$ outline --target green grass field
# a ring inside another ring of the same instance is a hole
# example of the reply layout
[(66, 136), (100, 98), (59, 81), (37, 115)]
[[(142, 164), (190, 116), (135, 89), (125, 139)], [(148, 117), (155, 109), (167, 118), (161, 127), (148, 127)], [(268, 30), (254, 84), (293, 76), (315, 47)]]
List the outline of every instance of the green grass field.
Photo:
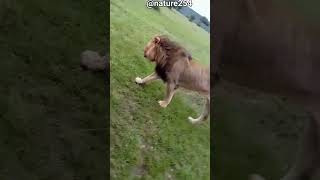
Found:
[[(201, 107), (202, 99), (192, 94), (178, 93), (173, 99), (170, 105), (164, 109), (159, 106), (157, 102), (164, 97), (165, 85), (160, 81), (141, 87), (135, 84), (134, 79), (138, 76), (143, 77), (152, 72), (154, 68), (143, 56), (143, 49), (147, 42), (156, 34), (166, 34), (186, 47), (200, 63), (209, 65), (210, 53), (210, 42), (208, 33), (191, 22), (177, 12), (166, 8), (160, 8), (159, 12), (155, 10), (145, 8), (145, 0), (127, 0), (121, 1), (111, 0), (111, 9), (110, 38), (111, 44), (110, 50), (111, 62), (111, 140), (111, 179), (118, 179), (176, 179), (209, 179), (210, 169), (210, 125), (208, 121), (200, 125), (191, 125), (187, 119), (189, 115), (195, 116), (199, 114)], [(187, 104), (193, 102), (193, 106)]]
[(106, 8), (105, 1), (94, 0), (89, 2), (84, 0), (72, 1), (27, 0), (29, 1), (4, 0), (0, 2), (0, 102), (0, 180), (22, 179), (43, 180), (87, 179), (103, 180), (107, 175), (107, 159), (103, 158), (108, 150), (107, 139), (107, 107), (103, 74), (94, 74), (82, 71), (79, 66), (80, 54), (83, 50), (88, 49), (105, 52), (107, 31), (106, 26)]

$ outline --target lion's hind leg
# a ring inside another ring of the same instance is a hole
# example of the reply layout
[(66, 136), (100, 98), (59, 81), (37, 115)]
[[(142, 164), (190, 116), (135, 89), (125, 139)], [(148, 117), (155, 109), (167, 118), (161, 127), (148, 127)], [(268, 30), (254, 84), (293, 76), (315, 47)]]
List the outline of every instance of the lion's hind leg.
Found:
[(206, 102), (205, 104), (202, 112), (200, 116), (197, 118), (188, 117), (189, 121), (194, 124), (205, 120), (207, 119), (210, 113), (210, 97), (208, 97), (206, 98)]

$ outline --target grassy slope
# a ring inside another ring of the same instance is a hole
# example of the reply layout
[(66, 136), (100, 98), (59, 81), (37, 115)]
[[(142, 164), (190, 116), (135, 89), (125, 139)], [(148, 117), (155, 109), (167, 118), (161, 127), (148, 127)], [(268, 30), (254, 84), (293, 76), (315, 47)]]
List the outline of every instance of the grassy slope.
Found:
[(203, 64), (209, 64), (209, 34), (195, 25), (179, 14), (166, 8), (161, 8), (160, 12), (145, 8), (145, 2), (141, 0), (132, 1), (128, 0), (123, 1), (111, 0), (111, 110), (111, 175), (113, 179), (132, 179), (142, 176), (148, 179), (163, 179), (170, 176), (180, 179), (209, 179), (209, 158), (210, 154), (209, 127), (208, 122), (198, 126), (191, 125), (187, 120), (188, 115), (196, 116), (199, 112), (194, 112), (186, 102), (194, 100), (192, 96), (187, 96), (182, 93), (174, 97), (172, 103), (165, 109), (160, 108), (157, 101), (164, 97), (164, 85), (159, 81), (143, 87), (138, 86), (134, 82), (135, 76), (145, 76), (153, 70), (153, 66), (143, 58), (143, 49), (146, 43), (156, 34), (167, 34), (177, 41), (184, 44), (193, 54), (196, 59), (201, 59)]
[(93, 74), (79, 70), (79, 54), (85, 49), (89, 49), (103, 51), (106, 44), (105, 7), (104, 1), (94, 0), (89, 3), (85, 0), (73, 1), (66, 1), (32, 0), (26, 1), (4, 0), (0, 2), (0, 86), (0, 109), (1, 113), (0, 128), (0, 179), (75, 179), (104, 179), (106, 175), (106, 159), (102, 159), (107, 149), (106, 141), (107, 130), (95, 131), (88, 131), (84, 129), (106, 127), (106, 113), (105, 92), (102, 74)]

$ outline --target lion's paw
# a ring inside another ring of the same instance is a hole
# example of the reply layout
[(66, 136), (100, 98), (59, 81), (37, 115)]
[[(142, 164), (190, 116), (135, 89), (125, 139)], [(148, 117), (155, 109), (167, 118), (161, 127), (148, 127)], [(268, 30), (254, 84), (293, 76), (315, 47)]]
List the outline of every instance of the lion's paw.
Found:
[(195, 119), (189, 116), (188, 119), (192, 124), (196, 124), (197, 123), (201, 121), (199, 119)]
[(158, 101), (159, 105), (164, 108), (166, 108), (168, 104), (167, 101)]
[(143, 80), (139, 77), (136, 77), (135, 82), (138, 84), (143, 84)]

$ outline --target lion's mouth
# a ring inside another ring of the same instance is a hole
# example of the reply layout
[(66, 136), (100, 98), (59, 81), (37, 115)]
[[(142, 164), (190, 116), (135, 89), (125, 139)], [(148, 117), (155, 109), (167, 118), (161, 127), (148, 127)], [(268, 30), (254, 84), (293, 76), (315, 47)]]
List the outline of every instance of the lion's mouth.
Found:
[(154, 58), (150, 59), (152, 58), (148, 58), (144, 53), (144, 58), (148, 59), (149, 61), (154, 62), (157, 60)]
[(147, 59), (152, 62), (155, 62), (156, 61), (155, 58), (151, 58), (145, 57)]

